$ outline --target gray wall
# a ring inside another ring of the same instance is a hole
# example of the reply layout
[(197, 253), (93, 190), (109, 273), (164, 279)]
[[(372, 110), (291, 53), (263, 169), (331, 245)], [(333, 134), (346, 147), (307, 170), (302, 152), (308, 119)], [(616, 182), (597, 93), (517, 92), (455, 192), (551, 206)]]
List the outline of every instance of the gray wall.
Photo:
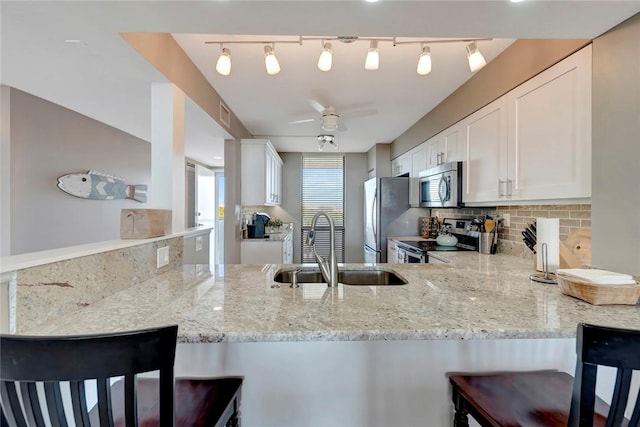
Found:
[(345, 156), (345, 262), (350, 263), (360, 263), (364, 262), (364, 252), (363, 248), (364, 240), (364, 181), (368, 178), (367, 157), (367, 153), (347, 153)]
[(640, 14), (638, 14), (593, 41), (593, 76), (592, 169), (592, 198), (593, 264), (599, 267), (640, 276), (640, 66)]
[[(354, 263), (364, 262), (363, 245), (363, 217), (364, 203), (363, 184), (367, 177), (367, 153), (345, 153), (345, 262)], [(283, 161), (283, 203), (281, 207), (294, 219), (294, 263), (299, 263), (301, 259), (301, 237), (300, 233), (301, 225), (301, 189), (302, 153), (278, 153)]]
[(302, 186), (302, 157), (301, 153), (283, 152), (278, 153), (283, 161), (282, 174), (282, 193), (283, 201), (281, 208), (286, 211), (293, 221), (294, 225), (293, 246), (293, 263), (301, 263), (301, 219), (302, 213), (301, 208)]
[(86, 171), (92, 169), (122, 177), (130, 184), (150, 184), (151, 148), (148, 142), (57, 105), (15, 89), (11, 89), (10, 103), (11, 193), (11, 255), (120, 238), (120, 209), (125, 208), (145, 208), (147, 205), (131, 200), (116, 200), (106, 201), (82, 199), (70, 195), (57, 188), (57, 178), (66, 174)]

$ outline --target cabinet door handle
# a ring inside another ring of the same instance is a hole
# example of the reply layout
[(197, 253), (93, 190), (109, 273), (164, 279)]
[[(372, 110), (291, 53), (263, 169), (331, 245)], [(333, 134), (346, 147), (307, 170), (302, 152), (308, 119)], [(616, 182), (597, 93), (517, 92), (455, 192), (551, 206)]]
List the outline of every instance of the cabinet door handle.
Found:
[(507, 196), (510, 197), (512, 196), (513, 182), (513, 180), (509, 179), (505, 182), (507, 182)]
[(498, 180), (498, 197), (505, 197), (508, 195), (504, 193), (502, 191), (502, 184), (505, 184), (505, 188), (508, 180)]

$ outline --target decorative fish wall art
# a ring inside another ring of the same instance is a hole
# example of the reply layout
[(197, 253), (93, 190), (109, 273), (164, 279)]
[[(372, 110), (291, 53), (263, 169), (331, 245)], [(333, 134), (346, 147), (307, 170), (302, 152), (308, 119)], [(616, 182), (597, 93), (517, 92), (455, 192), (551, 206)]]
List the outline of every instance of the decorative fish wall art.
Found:
[(86, 173), (67, 174), (58, 178), (58, 187), (63, 191), (74, 196), (82, 198), (101, 200), (124, 199), (132, 199), (144, 203), (147, 201), (147, 185), (127, 185), (124, 179), (94, 170), (91, 170)]

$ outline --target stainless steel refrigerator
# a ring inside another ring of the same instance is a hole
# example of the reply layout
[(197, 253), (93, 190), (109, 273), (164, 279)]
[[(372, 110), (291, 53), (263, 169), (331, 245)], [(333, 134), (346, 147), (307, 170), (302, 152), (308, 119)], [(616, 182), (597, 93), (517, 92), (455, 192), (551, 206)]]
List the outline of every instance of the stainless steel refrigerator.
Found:
[(415, 236), (419, 235), (419, 217), (429, 215), (430, 210), (423, 208), (410, 208), (410, 178), (398, 177), (380, 177), (367, 180), (364, 184), (365, 201), (364, 218), (364, 258), (366, 263), (387, 263), (387, 237)]

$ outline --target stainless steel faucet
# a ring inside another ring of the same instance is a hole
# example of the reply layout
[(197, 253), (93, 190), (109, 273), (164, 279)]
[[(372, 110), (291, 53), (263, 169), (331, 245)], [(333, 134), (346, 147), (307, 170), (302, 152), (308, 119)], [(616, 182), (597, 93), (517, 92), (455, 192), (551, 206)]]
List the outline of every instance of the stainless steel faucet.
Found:
[[(337, 286), (338, 280), (338, 270), (335, 249), (335, 228), (334, 223), (330, 215), (323, 211), (315, 213), (311, 223), (311, 228), (308, 233), (306, 243), (311, 246), (322, 275), (329, 287), (333, 287)], [(323, 259), (318, 253), (315, 246), (315, 229), (316, 221), (321, 216), (326, 217), (329, 223), (330, 229), (330, 246), (329, 259), (327, 260)]]

